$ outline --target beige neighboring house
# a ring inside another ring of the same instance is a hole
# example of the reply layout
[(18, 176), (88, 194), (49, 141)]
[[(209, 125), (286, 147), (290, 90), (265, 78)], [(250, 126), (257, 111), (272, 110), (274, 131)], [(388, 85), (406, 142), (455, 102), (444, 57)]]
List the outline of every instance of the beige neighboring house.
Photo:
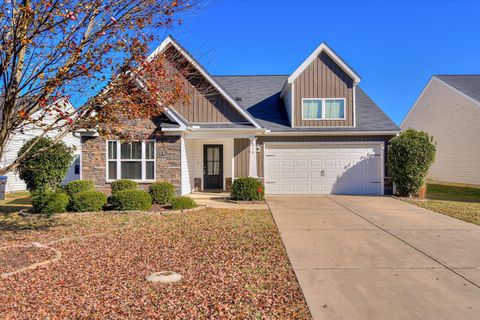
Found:
[[(41, 129), (33, 127), (29, 129), (25, 129), (23, 133), (17, 133), (12, 136), (7, 143), (7, 148), (6, 153), (3, 159), (1, 159), (0, 165), (7, 165), (13, 161), (17, 155), (21, 147), (28, 141), (41, 134)], [(75, 132), (73, 133), (68, 133), (63, 139), (64, 143), (68, 146), (75, 148), (74, 155), (75, 155), (75, 159), (68, 171), (63, 183), (65, 184), (73, 180), (81, 179), (81, 172), (80, 167), (81, 163), (80, 159), (81, 155), (81, 146), (79, 133)], [(7, 173), (7, 177), (6, 192), (25, 191), (26, 187), (24, 181), (20, 179), (17, 173), (15, 171)], [(70, 112), (74, 108), (67, 100), (64, 107), (65, 111)], [(51, 137), (55, 136), (57, 132), (51, 132), (46, 134)], [(47, 119), (45, 121), (49, 122), (51, 120)]]
[(465, 185), (480, 186), (480, 75), (434, 75), (428, 83), (401, 124), (402, 130), (410, 128), (424, 131), (431, 135), (436, 142), (437, 146), (436, 159), (427, 177), (430, 181)]

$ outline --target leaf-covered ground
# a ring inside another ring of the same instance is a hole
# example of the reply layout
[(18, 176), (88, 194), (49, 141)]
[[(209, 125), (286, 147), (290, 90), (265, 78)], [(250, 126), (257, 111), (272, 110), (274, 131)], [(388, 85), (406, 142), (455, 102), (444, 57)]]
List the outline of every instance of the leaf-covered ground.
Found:
[[(61, 215), (52, 221), (41, 218), (24, 219), (17, 216), (0, 216), (0, 246), (26, 244), (36, 241), (53, 247), (62, 253), (61, 259), (54, 263), (4, 279), (0, 279), (0, 318), (15, 319), (36, 318), (62, 319), (69, 318), (113, 319), (127, 318), (136, 319), (311, 319), (307, 308), (270, 213), (265, 210), (229, 210), (210, 209), (191, 213), (165, 216), (140, 213), (122, 214), (101, 213), (93, 215)], [(147, 275), (162, 270), (177, 271), (185, 277), (180, 283), (169, 285), (154, 285), (144, 281)]]

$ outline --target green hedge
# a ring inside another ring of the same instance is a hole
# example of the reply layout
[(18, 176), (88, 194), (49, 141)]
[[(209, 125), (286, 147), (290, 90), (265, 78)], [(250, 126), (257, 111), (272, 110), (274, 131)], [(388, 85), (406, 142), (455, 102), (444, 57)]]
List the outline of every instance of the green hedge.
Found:
[(107, 202), (107, 198), (105, 194), (101, 192), (93, 190), (84, 191), (74, 194), (71, 200), (70, 207), (73, 211), (80, 212), (92, 212), (101, 211)]
[(120, 179), (122, 180), (117, 180), (111, 183), (111, 187), (112, 195), (120, 191), (127, 190), (134, 190), (138, 189), (138, 184), (135, 182), (131, 180), (125, 179)]
[(132, 190), (127, 189), (127, 190), (118, 191), (111, 196), (111, 202), (113, 210), (123, 211), (132, 210), (143, 211), (147, 211), (151, 209), (152, 203), (152, 199), (149, 193), (145, 191), (141, 190)]
[(179, 196), (171, 199), (171, 203), (173, 211), (174, 210), (178, 210), (191, 209), (197, 207), (197, 205), (194, 201), (194, 200), (188, 197), (184, 196)]
[(167, 182), (157, 182), (150, 185), (150, 194), (152, 197), (153, 202), (162, 205), (169, 203), (175, 195), (175, 192), (174, 187), (171, 183)]
[(86, 191), (91, 191), (95, 190), (94, 182), (91, 180), (76, 180), (68, 183), (64, 186), (64, 190), (72, 199), (75, 194)]
[(66, 193), (59, 191), (49, 192), (42, 193), (35, 195), (32, 199), (32, 206), (34, 211), (38, 213), (46, 214), (49, 216), (55, 213), (62, 213), (67, 211), (67, 207), (69, 203), (69, 197)]
[(425, 178), (431, 165), (435, 158), (436, 148), (432, 138), (426, 133), (412, 129), (407, 129), (400, 134), (389, 141), (387, 157), (387, 171), (396, 187), (398, 194), (402, 196), (417, 195), (419, 190), (425, 183)]
[(261, 182), (257, 179), (250, 177), (242, 177), (234, 180), (232, 187), (231, 194), (231, 200), (250, 201), (256, 201), (264, 199), (264, 188)]

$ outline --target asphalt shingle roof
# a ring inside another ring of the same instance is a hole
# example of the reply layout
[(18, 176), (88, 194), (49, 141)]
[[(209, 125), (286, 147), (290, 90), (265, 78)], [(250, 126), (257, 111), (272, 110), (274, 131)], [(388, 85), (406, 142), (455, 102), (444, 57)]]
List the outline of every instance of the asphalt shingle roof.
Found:
[(254, 76), (214, 76), (215, 81), (224, 88), (229, 95), (245, 110), (251, 114), (262, 126), (273, 131), (298, 131), (303, 132), (336, 131), (400, 131), (400, 129), (375, 103), (361, 88), (357, 87), (356, 94), (356, 128), (298, 128), (300, 127), (291, 128), (283, 101), (280, 97), (283, 86), (289, 75), (256, 75)]
[(480, 75), (436, 75), (437, 78), (474, 99), (480, 102)]

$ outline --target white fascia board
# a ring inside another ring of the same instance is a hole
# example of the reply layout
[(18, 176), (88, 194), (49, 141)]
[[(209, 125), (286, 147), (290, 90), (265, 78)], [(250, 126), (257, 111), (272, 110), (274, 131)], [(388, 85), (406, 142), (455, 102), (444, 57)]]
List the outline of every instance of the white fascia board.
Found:
[(188, 127), (188, 123), (181, 115), (177, 113), (174, 109), (165, 107), (164, 109), (165, 113), (165, 114), (169, 119), (174, 121), (178, 123), (179, 124), (181, 128), (186, 128)]
[(327, 43), (322, 43), (290, 76), (287, 81), (292, 84), (296, 78), (319, 56), (322, 51), (325, 51), (344, 71), (351, 76), (357, 85), (361, 80), (358, 74), (355, 73), (349, 66), (344, 63), (342, 59), (331, 50), (326, 44)]
[(363, 135), (367, 136), (388, 135), (396, 135), (400, 131), (339, 131), (317, 132), (307, 132), (289, 131), (287, 132), (266, 132), (262, 135), (269, 136), (354, 136)]
[(182, 53), (187, 60), (217, 89), (232, 105), (236, 110), (257, 128), (262, 128), (253, 118), (253, 117), (240, 107), (230, 95), (224, 91), (224, 90), (209, 74), (200, 64), (199, 62), (195, 60), (192, 56), (169, 35), (154, 51), (147, 59), (147, 62), (149, 62), (153, 59), (159, 54), (170, 44), (174, 46), (178, 51)]

